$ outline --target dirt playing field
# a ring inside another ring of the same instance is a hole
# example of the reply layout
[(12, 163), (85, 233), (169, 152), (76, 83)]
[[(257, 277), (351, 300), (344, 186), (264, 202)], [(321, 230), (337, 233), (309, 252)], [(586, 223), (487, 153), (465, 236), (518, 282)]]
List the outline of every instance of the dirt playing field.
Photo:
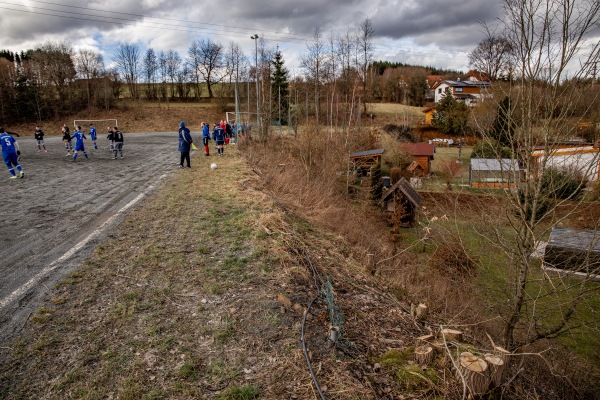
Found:
[(25, 179), (11, 180), (4, 165), (0, 179), (0, 199), (2, 206), (0, 217), (3, 227), (0, 234), (0, 332), (0, 343), (4, 341), (23, 325), (39, 301), (56, 282), (81, 263), (102, 240), (111, 234), (124, 213), (141, 203), (142, 198), (162, 180), (178, 168), (177, 133), (153, 133), (149, 134), (126, 134), (122, 159), (113, 160), (105, 135), (99, 135), (98, 149), (94, 150), (89, 137), (86, 143), (89, 161), (81, 153), (75, 163), (67, 155), (60, 137), (48, 137), (46, 141), (47, 153), (38, 153), (35, 140), (31, 137), (17, 138), (22, 152), (21, 164), (26, 174)]

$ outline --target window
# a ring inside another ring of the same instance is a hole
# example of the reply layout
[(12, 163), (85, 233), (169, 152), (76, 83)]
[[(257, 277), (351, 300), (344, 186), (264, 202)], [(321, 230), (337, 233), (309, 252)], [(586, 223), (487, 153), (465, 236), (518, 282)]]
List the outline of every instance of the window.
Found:
[(438, 88), (438, 94), (441, 94), (442, 92), (442, 88)]
[(463, 88), (461, 87), (456, 87), (455, 90), (457, 92), (462, 92), (463, 90)]

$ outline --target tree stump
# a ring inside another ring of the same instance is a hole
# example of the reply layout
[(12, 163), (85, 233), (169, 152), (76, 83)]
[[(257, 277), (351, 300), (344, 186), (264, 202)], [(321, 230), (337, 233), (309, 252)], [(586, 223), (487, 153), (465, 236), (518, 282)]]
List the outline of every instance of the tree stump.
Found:
[(461, 331), (450, 329), (443, 329), (442, 332), (443, 336), (447, 342), (455, 342), (457, 343), (462, 342), (463, 337), (461, 336), (463, 335)]
[(431, 343), (435, 338), (435, 336), (431, 334), (427, 334), (429, 335), (424, 335), (417, 338), (416, 341), (416, 346), (420, 346), (427, 345), (431, 344)]
[(428, 306), (422, 303), (419, 303), (419, 304), (416, 308), (415, 314), (415, 318), (420, 321), (422, 321), (426, 319), (428, 314)]
[(473, 395), (480, 395), (487, 392), (490, 380), (488, 370), (488, 365), (486, 361), (476, 356), (469, 352), (462, 352), (459, 357), (459, 366), (460, 372), (466, 383), (472, 392)]
[(440, 354), (445, 354), (446, 352), (446, 346), (445, 342), (441, 339), (436, 339), (429, 343), (433, 346), (434, 350)]
[(488, 363), (491, 380), (494, 388), (500, 386), (502, 382), (502, 377), (505, 367), (505, 363), (501, 357), (491, 354), (486, 354), (484, 359)]
[(434, 360), (435, 354), (433, 347), (429, 346), (417, 346), (415, 349), (415, 361), (420, 365), (428, 365)]

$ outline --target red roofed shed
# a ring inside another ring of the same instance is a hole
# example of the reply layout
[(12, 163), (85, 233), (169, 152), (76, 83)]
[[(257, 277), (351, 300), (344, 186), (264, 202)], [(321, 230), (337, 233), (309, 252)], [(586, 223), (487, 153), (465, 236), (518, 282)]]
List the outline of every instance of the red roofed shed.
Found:
[(425, 176), (430, 174), (431, 170), (431, 162), (434, 158), (435, 146), (436, 145), (422, 142), (423, 143), (408, 143), (403, 145), (404, 149), (413, 156), (413, 163), (408, 167), (409, 171), (416, 175)]

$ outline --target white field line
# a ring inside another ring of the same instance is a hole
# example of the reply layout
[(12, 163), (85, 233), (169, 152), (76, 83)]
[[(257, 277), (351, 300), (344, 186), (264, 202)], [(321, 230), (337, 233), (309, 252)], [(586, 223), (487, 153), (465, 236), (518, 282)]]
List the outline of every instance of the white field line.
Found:
[(59, 267), (64, 262), (103, 232), (108, 227), (114, 222), (114, 220), (133, 206), (148, 194), (166, 175), (166, 173), (158, 178), (157, 182), (149, 187), (128, 203), (85, 238), (60, 257), (47, 266), (28, 281), (9, 295), (0, 301), (0, 309), (2, 309), (36, 285), (48, 274)]

